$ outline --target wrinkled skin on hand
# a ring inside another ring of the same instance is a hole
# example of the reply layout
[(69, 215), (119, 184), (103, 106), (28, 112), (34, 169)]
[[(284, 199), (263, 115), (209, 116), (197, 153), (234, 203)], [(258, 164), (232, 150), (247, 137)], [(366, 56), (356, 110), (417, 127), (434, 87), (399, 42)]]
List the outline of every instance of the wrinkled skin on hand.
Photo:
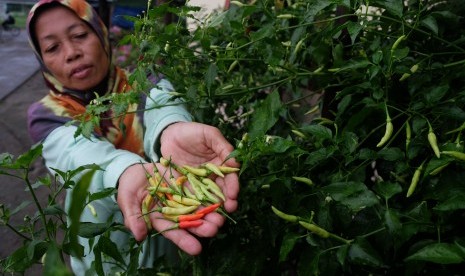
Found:
[[(175, 164), (198, 166), (203, 163), (209, 162), (219, 165), (234, 167), (240, 167), (234, 159), (225, 160), (234, 148), (224, 137), (217, 128), (203, 124), (190, 122), (180, 122), (171, 125), (164, 130), (160, 139), (162, 156), (171, 159)], [(125, 226), (129, 228), (139, 242), (144, 240), (148, 233), (144, 220), (141, 216), (141, 205), (143, 200), (148, 193), (146, 189), (147, 185), (146, 171), (152, 172), (155, 164), (162, 174), (166, 169), (158, 163), (154, 164), (147, 164), (138, 164), (128, 167), (119, 179), (118, 194), (117, 201), (123, 214)], [(212, 237), (216, 235), (220, 227), (224, 224), (225, 218), (221, 215), (215, 212), (203, 217), (204, 223), (199, 227), (187, 229), (179, 229), (163, 232), (164, 236), (172, 241), (181, 249), (192, 256), (201, 253), (202, 247), (196, 237)], [(231, 173), (222, 178), (218, 177), (215, 181), (220, 185), (226, 198), (223, 206), (228, 213), (237, 210), (237, 196), (239, 192), (239, 183), (237, 173)], [(160, 213), (155, 212), (150, 214), (152, 225), (155, 230), (160, 232), (171, 227), (173, 222), (162, 219)]]

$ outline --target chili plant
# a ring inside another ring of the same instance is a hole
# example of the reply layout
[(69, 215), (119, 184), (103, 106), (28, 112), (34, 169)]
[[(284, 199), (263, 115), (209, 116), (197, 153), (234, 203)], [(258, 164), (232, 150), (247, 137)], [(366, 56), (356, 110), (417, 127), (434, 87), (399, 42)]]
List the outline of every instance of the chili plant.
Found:
[[(139, 83), (148, 75), (163, 75), (172, 82), (176, 91), (172, 95), (186, 101), (197, 121), (218, 126), (237, 147), (233, 154), (242, 164), (240, 206), (234, 217), (236, 224), (228, 223), (219, 236), (206, 242), (205, 253), (195, 260), (200, 275), (233, 274), (259, 275), (278, 271), (282, 274), (400, 273), (409, 274), (428, 272), (458, 273), (465, 256), (462, 228), (464, 190), (461, 181), (463, 174), (464, 71), (465, 53), (463, 9), (457, 1), (274, 1), (247, 1), (231, 1), (229, 9), (215, 13), (195, 30), (188, 30), (182, 22), (196, 8), (161, 6), (150, 9), (144, 17), (135, 20), (136, 31), (127, 40), (140, 46), (141, 54), (134, 77)], [(299, 219), (291, 223), (275, 215), (270, 206)], [(160, 23), (165, 13), (173, 13), (182, 20), (165, 25)]]

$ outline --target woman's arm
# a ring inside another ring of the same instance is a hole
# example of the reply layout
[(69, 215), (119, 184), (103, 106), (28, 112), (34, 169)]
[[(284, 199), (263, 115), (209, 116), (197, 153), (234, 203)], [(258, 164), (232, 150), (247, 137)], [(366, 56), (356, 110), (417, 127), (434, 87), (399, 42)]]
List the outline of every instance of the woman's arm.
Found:
[(149, 97), (147, 98), (145, 107), (147, 111), (144, 114), (144, 125), (146, 128), (144, 139), (144, 149), (149, 158), (155, 161), (159, 159), (160, 141), (161, 134), (166, 127), (177, 122), (188, 122), (192, 121), (192, 117), (181, 100), (172, 101), (171, 96), (167, 93), (173, 90), (171, 83), (165, 79), (161, 79), (155, 88), (151, 89)]
[(58, 169), (62, 171), (73, 170), (84, 165), (95, 164), (101, 167), (102, 171), (96, 171), (90, 188), (90, 192), (96, 192), (106, 188), (116, 188), (120, 176), (126, 168), (137, 163), (144, 162), (143, 158), (136, 154), (123, 150), (118, 150), (109, 142), (92, 137), (88, 139), (81, 136), (75, 138), (74, 134), (76, 130), (76, 126), (61, 126), (52, 131), (43, 141), (43, 154), (47, 168), (52, 169)]

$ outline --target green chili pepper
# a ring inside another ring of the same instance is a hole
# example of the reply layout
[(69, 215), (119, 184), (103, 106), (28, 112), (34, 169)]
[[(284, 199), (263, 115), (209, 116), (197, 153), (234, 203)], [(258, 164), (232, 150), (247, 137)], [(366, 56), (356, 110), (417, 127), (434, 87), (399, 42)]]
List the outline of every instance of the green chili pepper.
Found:
[(413, 176), (411, 180), (411, 183), (408, 189), (406, 197), (410, 197), (413, 193), (414, 192), (416, 187), (419, 182), (421, 174), (423, 170), (423, 168), (425, 161), (415, 170), (415, 171)]
[(207, 200), (213, 203), (217, 203), (221, 201), (209, 191), (205, 185), (201, 185), (199, 186), (202, 192)]
[(300, 177), (294, 176), (292, 178), (297, 181), (300, 182), (304, 183), (310, 186), (313, 186), (314, 184), (312, 180), (308, 178), (304, 177)]
[(142, 203), (141, 209), (142, 213), (142, 215), (146, 224), (147, 229), (150, 230), (152, 229), (152, 225), (149, 217), (148, 214), (153, 203), (153, 197), (149, 194), (147, 194)]
[(382, 146), (389, 140), (392, 135), (393, 131), (393, 124), (392, 124), (390, 116), (388, 112), (387, 105), (386, 107), (386, 124), (384, 136), (381, 139), (377, 145), (377, 147), (381, 147)]
[(91, 213), (94, 217), (97, 217), (97, 214), (94, 206), (90, 203), (88, 203), (87, 206)]
[(208, 176), (209, 174), (208, 170), (203, 168), (198, 168), (191, 166), (188, 165), (184, 165), (183, 168), (187, 171), (195, 175), (200, 176)]
[(218, 167), (222, 173), (229, 174), (227, 173), (232, 173), (236, 172), (240, 170), (239, 168), (224, 166), (218, 166)]
[(293, 222), (297, 222), (299, 219), (299, 217), (292, 215), (287, 214), (279, 210), (273, 206), (271, 206), (273, 212), (279, 217), (287, 221)]
[(407, 150), (409, 146), (411, 141), (411, 127), (409, 121), (410, 120), (407, 120), (405, 125), (406, 129), (405, 127), (406, 133), (406, 148)]
[(456, 151), (442, 151), (441, 153), (455, 158), (462, 161), (465, 161), (465, 153)]
[(188, 214), (192, 212), (197, 209), (198, 206), (189, 206), (176, 208), (165, 206), (160, 209), (161, 213), (168, 215), (179, 215)]
[(192, 199), (187, 197), (174, 194), (173, 196), (173, 200), (181, 204), (191, 206), (197, 206), (201, 205), (201, 202), (195, 199)]
[(221, 177), (224, 177), (224, 175), (218, 167), (218, 166), (212, 163), (207, 163), (203, 165), (206, 169)]
[(394, 43), (391, 49), (391, 52), (395, 51), (399, 45), (404, 39), (405, 41), (406, 35), (401, 35)]
[(446, 163), (446, 164), (440, 166), (431, 171), (429, 174), (433, 176), (439, 174), (443, 169), (447, 167), (450, 163)]
[(224, 201), (226, 200), (224, 195), (221, 189), (216, 182), (215, 182), (209, 178), (202, 178), (201, 180), (203, 184), (207, 185), (208, 189), (213, 193)]
[(310, 223), (303, 221), (299, 221), (299, 225), (300, 224), (305, 228), (309, 230), (314, 233), (323, 238), (328, 238), (330, 237), (330, 233), (324, 229), (312, 223)]
[(189, 173), (185, 176), (187, 176), (188, 180), (191, 185), (190, 186), (192, 187), (194, 194), (197, 199), (201, 201), (203, 200), (205, 196), (200, 188), (202, 184), (203, 185), (196, 177), (196, 176), (191, 173)]
[(428, 140), (430, 144), (430, 145), (434, 152), (437, 158), (440, 158), (440, 151), (437, 142), (437, 138), (434, 132), (433, 131), (432, 127), (430, 125), (428, 135)]

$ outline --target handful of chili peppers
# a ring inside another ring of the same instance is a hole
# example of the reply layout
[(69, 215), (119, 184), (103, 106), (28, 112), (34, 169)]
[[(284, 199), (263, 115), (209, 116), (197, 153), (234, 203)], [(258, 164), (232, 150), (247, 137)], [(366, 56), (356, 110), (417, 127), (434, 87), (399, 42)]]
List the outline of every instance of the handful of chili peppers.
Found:
[[(162, 175), (155, 165), (153, 175), (146, 171), (146, 176), (148, 180), (147, 190), (149, 192), (142, 202), (142, 213), (148, 229), (152, 231), (152, 225), (150, 220), (148, 214), (152, 212), (160, 212), (165, 219), (175, 222), (174, 226), (163, 231), (175, 229), (183, 229), (201, 226), (203, 222), (202, 218), (211, 212), (220, 211), (221, 206), (225, 199), (222, 189), (218, 185), (210, 176), (215, 175), (222, 178), (229, 173), (238, 172), (238, 168), (223, 166), (218, 166), (212, 163), (206, 163), (196, 167), (185, 165), (181, 166), (174, 163), (170, 160), (162, 157), (159, 163), (168, 169)], [(179, 176), (175, 177), (173, 173), (173, 169), (177, 172)], [(164, 177), (165, 173), (170, 173), (168, 177)]]

